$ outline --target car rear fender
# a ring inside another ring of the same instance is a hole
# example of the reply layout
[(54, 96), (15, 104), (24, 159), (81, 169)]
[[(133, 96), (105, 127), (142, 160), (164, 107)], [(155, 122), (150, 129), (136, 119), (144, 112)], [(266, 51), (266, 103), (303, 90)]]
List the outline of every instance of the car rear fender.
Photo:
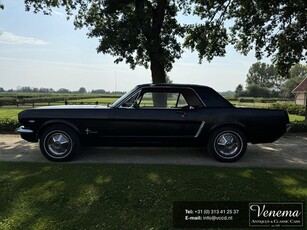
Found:
[(81, 133), (78, 127), (71, 122), (66, 120), (57, 119), (55, 120), (50, 120), (46, 122), (42, 125), (38, 131), (38, 139), (41, 135), (42, 131), (51, 125), (58, 124), (66, 125), (71, 128), (75, 131), (76, 131), (76, 132), (78, 136), (82, 134)]
[[(222, 127), (229, 127), (238, 128), (242, 130), (242, 132), (246, 134), (247, 136), (247, 130), (245, 125), (239, 122), (225, 122), (223, 123), (217, 124), (212, 126), (209, 131), (209, 135), (208, 135), (209, 137), (211, 133), (215, 130)], [(248, 139), (248, 136), (245, 137)]]

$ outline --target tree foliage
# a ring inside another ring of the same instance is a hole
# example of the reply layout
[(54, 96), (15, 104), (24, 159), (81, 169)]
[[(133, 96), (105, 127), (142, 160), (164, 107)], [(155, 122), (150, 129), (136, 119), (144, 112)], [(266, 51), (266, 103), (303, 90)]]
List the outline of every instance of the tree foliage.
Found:
[(294, 78), (299, 78), (297, 77), (303, 78), (307, 77), (307, 65), (299, 64), (297, 64), (293, 66), (290, 70), (290, 75), (291, 79)]
[(304, 78), (305, 77), (296, 77), (292, 78), (286, 81), (282, 86), (282, 96), (288, 98), (294, 98), (294, 94), (292, 93), (293, 89), (294, 89), (301, 83)]
[(69, 89), (63, 88), (61, 88), (57, 90), (57, 93), (70, 93), (71, 91)]
[[(290, 79), (287, 79), (279, 75), (274, 65), (273, 64), (269, 64), (257, 62), (252, 65), (249, 70), (246, 81), (247, 85), (246, 91), (241, 92), (239, 96), (251, 96), (258, 95), (261, 91), (264, 93), (263, 98), (269, 94), (265, 91), (270, 91), (270, 96), (276, 97), (280, 96), (289, 98), (293, 98), (294, 96), (292, 93), (293, 89), (307, 76), (307, 65), (300, 64), (296, 64), (292, 66), (289, 72)], [(241, 86), (239, 85), (236, 90)]]
[(240, 84), (236, 87), (235, 92), (235, 97), (238, 97), (242, 95), (243, 90), (243, 86), (244, 85)]
[(87, 93), (87, 89), (86, 91), (85, 87), (80, 87), (80, 90), (79, 88), (78, 93), (84, 94)]
[(269, 64), (257, 62), (253, 64), (250, 68), (248, 72), (246, 81), (247, 85), (248, 86), (254, 84), (264, 88), (266, 88), (270, 90), (280, 91), (280, 87), (282, 83), (286, 80), (286, 78), (279, 75), (274, 65), (273, 64)]
[[(239, 52), (246, 54), (253, 48), (258, 59), (266, 55), (272, 57), (280, 74), (285, 77), (293, 64), (306, 59), (307, 40), (306, 35), (306, 12), (307, 2), (303, 0), (282, 0), (278, 1), (256, 0), (223, 0), (219, 1), (211, 0), (110, 0), (44, 0), (40, 1), (34, 0), (25, 0), (26, 10), (33, 9), (35, 13), (41, 11), (46, 14), (51, 14), (54, 7), (65, 7), (68, 17), (74, 16), (74, 24), (76, 28), (86, 27), (89, 31), (87, 36), (99, 38), (99, 44), (96, 51), (115, 56), (115, 63), (124, 61), (134, 68), (138, 65), (151, 69), (153, 83), (166, 82), (166, 72), (171, 70), (175, 61), (180, 58), (185, 48), (197, 51), (200, 63), (204, 58), (210, 61), (217, 56), (225, 56), (227, 44), (233, 44)], [(183, 15), (187, 16), (191, 15), (199, 17), (199, 23), (184, 24), (177, 20)]]
[(289, 98), (294, 98), (294, 94), (292, 92), (307, 76), (307, 65), (297, 64), (290, 69), (290, 76), (291, 78), (286, 81), (282, 86), (282, 96)]
[(230, 14), (230, 18), (234, 18), (234, 25), (231, 29), (231, 36), (232, 42), (238, 50), (245, 54), (254, 48), (256, 57), (259, 59), (265, 55), (273, 57), (273, 62), (276, 66), (279, 73), (283, 76), (287, 76), (292, 65), (306, 59), (307, 53), (307, 39), (306, 14), (307, 2), (304, 0), (281, 0), (277, 1), (257, 0), (246, 1), (244, 0), (233, 1), (234, 8)]
[(265, 87), (260, 86), (256, 84), (251, 84), (246, 87), (246, 95), (244, 96), (255, 97), (262, 97), (267, 98), (272, 96), (270, 95), (273, 95), (269, 89)]

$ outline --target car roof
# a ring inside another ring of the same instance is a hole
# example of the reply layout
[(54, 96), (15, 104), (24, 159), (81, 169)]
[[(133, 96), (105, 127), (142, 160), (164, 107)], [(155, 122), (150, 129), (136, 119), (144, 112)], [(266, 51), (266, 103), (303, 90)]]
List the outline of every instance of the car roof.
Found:
[(172, 88), (176, 89), (180, 88), (182, 89), (187, 88), (185, 89), (189, 88), (195, 91), (200, 98), (204, 103), (206, 106), (217, 107), (233, 107), (233, 105), (212, 88), (207, 86), (192, 84), (185, 84), (161, 83), (159, 84), (146, 84), (138, 85), (137, 88), (144, 88), (149, 87), (156, 88), (154, 87), (163, 88)]
[(142, 88), (145, 87), (171, 87), (175, 88), (180, 87), (180, 88), (184, 87), (195, 88), (203, 87), (205, 88), (209, 88), (211, 87), (201, 85), (191, 84), (186, 84), (170, 83), (163, 83), (153, 84), (147, 83), (149, 84), (141, 84), (136, 87)]

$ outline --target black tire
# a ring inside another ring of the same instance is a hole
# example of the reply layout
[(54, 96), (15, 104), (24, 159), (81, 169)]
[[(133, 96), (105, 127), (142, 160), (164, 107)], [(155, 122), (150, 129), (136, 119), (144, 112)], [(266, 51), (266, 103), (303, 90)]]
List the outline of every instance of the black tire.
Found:
[(42, 153), (47, 159), (51, 161), (58, 162), (68, 161), (72, 159), (78, 151), (79, 147), (79, 139), (75, 131), (66, 125), (57, 124), (48, 127), (43, 131), (40, 137), (40, 149)]
[(243, 132), (239, 128), (231, 127), (222, 127), (213, 131), (208, 139), (208, 143), (207, 147), (209, 152), (213, 157), (219, 161), (224, 162), (234, 162), (238, 160), (245, 154), (247, 146), (247, 142), (246, 137)]

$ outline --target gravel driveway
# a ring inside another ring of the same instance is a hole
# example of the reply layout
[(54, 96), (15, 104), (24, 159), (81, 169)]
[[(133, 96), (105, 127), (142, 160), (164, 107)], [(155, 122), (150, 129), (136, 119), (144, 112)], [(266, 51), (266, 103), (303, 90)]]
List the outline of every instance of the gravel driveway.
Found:
[[(274, 143), (268, 144), (249, 145), (245, 156), (237, 162), (233, 163), (221, 163), (214, 160), (209, 154), (198, 148), (172, 148), (144, 147), (135, 147), (131, 148), (121, 147), (94, 147), (82, 148), (80, 154), (75, 158), (74, 163), (125, 163), (148, 164), (167, 164), (190, 165), (224, 166), (237, 167), (265, 167), (288, 168), (296, 168), (307, 169), (307, 133), (302, 134), (287, 134), (279, 140)], [(40, 162), (48, 162), (41, 154), (37, 143), (29, 143), (23, 140), (17, 135), (0, 135), (0, 161), (17, 161)]]

